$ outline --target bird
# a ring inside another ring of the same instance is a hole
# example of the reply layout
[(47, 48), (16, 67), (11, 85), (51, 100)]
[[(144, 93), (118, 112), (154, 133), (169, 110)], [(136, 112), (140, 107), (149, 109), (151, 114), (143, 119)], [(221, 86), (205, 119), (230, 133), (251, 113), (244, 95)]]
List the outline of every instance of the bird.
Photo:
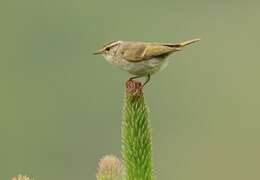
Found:
[(125, 41), (119, 40), (111, 41), (103, 45), (103, 47), (93, 54), (96, 55), (101, 54), (109, 63), (117, 66), (122, 69), (126, 71), (133, 76), (128, 79), (131, 80), (138, 78), (146, 77), (146, 81), (142, 85), (143, 88), (150, 80), (152, 75), (163, 70), (169, 64), (168, 56), (178, 51), (182, 50), (182, 48), (190, 44), (200, 41), (200, 38), (195, 39), (188, 40), (180, 43), (169, 43), (147, 42)]

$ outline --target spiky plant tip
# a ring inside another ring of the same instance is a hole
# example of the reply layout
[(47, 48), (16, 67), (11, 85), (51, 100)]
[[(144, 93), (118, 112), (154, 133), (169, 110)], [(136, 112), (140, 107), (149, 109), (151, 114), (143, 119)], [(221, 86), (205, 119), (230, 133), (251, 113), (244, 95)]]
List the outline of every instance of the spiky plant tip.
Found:
[(98, 167), (96, 175), (97, 180), (122, 180), (123, 166), (121, 162), (116, 156), (112, 155), (106, 155), (102, 157), (98, 164)]
[(19, 174), (18, 176), (13, 176), (11, 180), (34, 180), (26, 175), (23, 175)]
[(128, 80), (127, 82), (126, 80), (125, 87), (126, 97), (132, 98), (132, 100), (137, 100), (143, 96), (142, 85), (140, 82), (132, 80)]

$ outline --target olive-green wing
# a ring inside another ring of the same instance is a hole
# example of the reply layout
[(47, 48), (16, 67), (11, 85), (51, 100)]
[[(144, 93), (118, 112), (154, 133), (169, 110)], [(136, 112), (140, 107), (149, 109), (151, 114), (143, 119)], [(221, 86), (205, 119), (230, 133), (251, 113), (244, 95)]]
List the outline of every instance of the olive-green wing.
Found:
[(178, 48), (169, 47), (164, 45), (159, 44), (155, 44), (135, 43), (136, 44), (132, 43), (134, 44), (129, 44), (122, 48), (122, 54), (123, 58), (127, 60), (132, 62), (136, 62), (148, 60), (156, 57), (165, 56), (169, 55), (170, 53), (178, 50)]

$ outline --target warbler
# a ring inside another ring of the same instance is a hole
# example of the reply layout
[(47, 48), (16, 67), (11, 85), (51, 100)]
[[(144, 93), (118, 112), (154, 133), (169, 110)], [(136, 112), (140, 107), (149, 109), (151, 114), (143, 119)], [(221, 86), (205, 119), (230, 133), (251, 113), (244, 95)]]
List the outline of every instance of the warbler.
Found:
[(183, 47), (188, 45), (199, 41), (200, 39), (197, 38), (179, 43), (168, 43), (146, 42), (123, 41), (119, 40), (110, 42), (105, 44), (101, 49), (94, 53), (95, 55), (99, 54), (103, 55), (106, 60), (110, 63), (115, 65), (126, 71), (132, 75), (134, 75), (128, 80), (131, 80), (142, 77), (146, 77), (146, 81), (144, 82), (142, 86), (146, 85), (150, 79), (151, 75), (162, 70), (167, 66), (169, 61), (167, 57), (173, 53), (182, 50)]

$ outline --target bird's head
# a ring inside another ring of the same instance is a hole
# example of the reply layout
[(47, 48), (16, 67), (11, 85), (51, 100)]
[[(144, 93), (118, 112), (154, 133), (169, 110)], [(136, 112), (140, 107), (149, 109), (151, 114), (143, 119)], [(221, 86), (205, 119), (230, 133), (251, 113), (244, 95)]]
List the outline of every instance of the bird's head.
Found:
[(101, 49), (94, 53), (94, 55), (98, 55), (99, 54), (103, 55), (106, 59), (113, 57), (116, 53), (118, 49), (122, 43), (122, 41), (112, 41), (108, 43), (107, 43), (104, 45), (103, 46)]

